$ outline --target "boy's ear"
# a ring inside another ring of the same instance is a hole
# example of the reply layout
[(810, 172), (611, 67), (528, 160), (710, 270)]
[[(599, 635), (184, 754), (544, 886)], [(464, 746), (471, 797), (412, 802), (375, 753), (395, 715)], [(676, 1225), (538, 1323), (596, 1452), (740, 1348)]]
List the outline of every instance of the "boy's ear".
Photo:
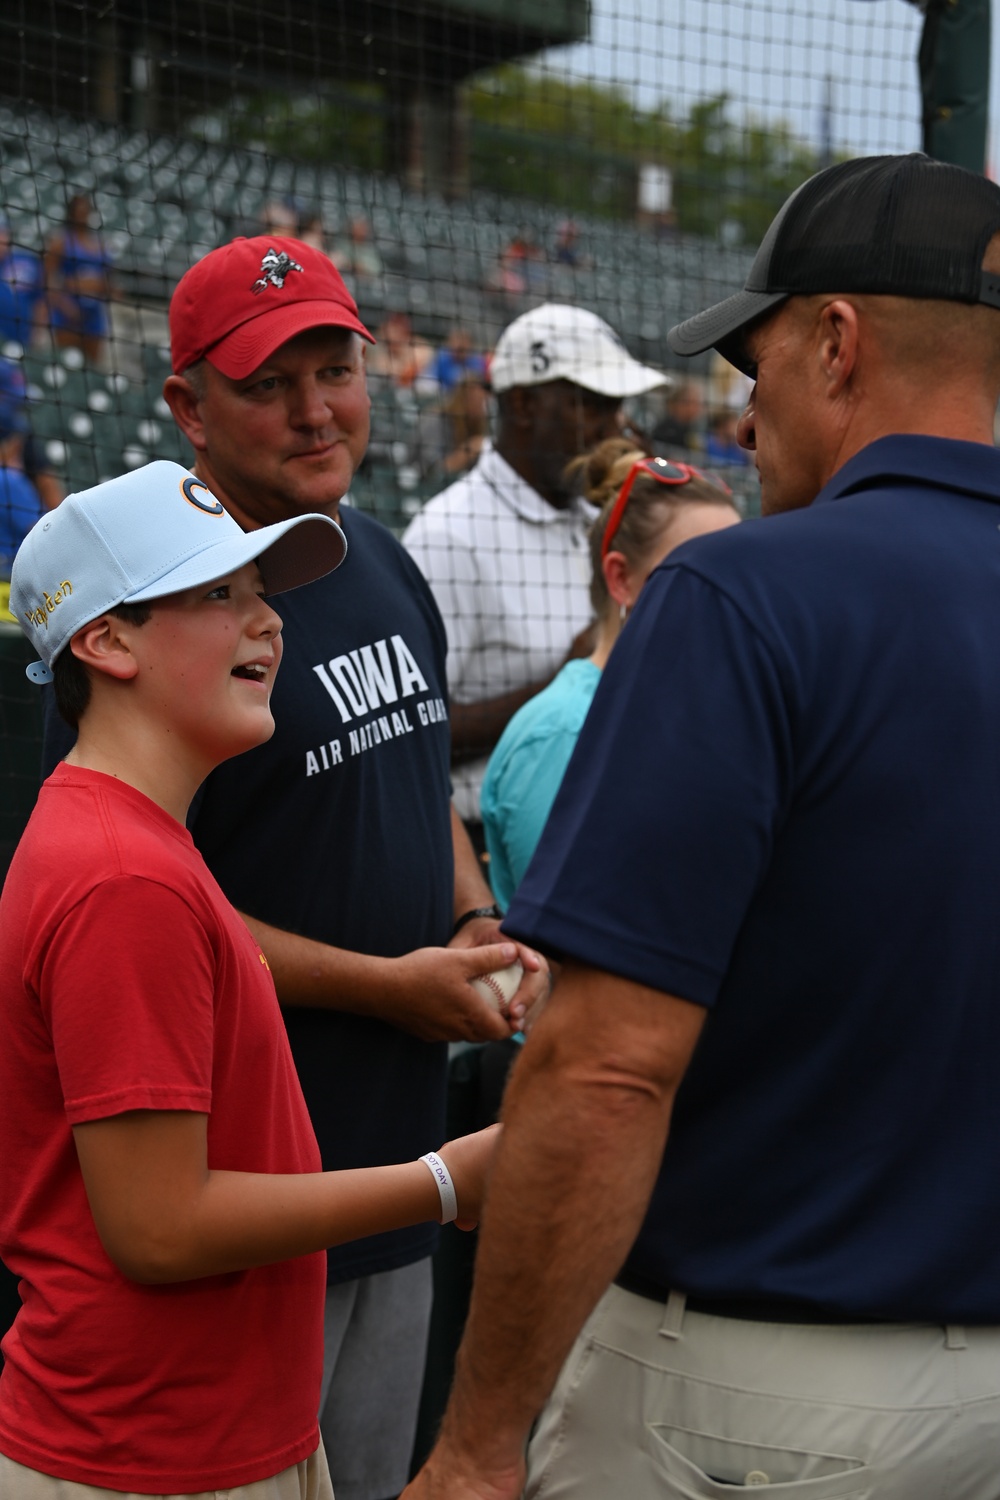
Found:
[(69, 643), (69, 649), (82, 664), (107, 676), (123, 681), (134, 678), (140, 668), (128, 645), (130, 629), (125, 622), (110, 614), (105, 614), (90, 622), (74, 634)]

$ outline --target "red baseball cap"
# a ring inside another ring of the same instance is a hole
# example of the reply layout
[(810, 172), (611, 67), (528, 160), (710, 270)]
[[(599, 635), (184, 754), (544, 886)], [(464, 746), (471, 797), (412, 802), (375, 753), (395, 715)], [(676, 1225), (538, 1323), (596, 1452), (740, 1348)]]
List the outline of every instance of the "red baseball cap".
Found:
[(300, 332), (319, 326), (347, 327), (374, 344), (374, 338), (360, 320), (357, 305), (327, 255), (295, 239), (281, 236), (238, 238), (208, 254), (181, 277), (170, 302), (169, 319), (173, 372), (180, 373), (204, 358), (230, 379), (243, 379), (261, 365), (275, 349)]

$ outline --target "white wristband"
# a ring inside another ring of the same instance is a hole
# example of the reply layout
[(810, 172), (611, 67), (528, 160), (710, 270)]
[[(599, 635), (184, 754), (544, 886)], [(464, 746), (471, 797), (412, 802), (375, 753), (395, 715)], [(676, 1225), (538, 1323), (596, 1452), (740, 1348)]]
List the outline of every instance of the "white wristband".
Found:
[(454, 1185), (446, 1164), (437, 1154), (431, 1152), (422, 1156), (419, 1160), (426, 1164), (434, 1178), (438, 1188), (441, 1205), (441, 1216), (440, 1220), (442, 1224), (454, 1221), (458, 1215), (458, 1204)]

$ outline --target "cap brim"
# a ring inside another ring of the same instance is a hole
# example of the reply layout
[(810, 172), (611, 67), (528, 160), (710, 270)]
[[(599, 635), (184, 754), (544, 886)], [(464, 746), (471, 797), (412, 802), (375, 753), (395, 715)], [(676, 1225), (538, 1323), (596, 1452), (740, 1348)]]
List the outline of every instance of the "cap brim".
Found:
[(226, 539), (204, 549), (125, 598), (125, 604), (149, 601), (203, 585), (227, 576), (253, 561), (258, 562), (268, 595), (285, 592), (313, 581), (336, 569), (346, 556), (347, 544), (343, 531), (332, 519), (320, 514), (309, 514)]
[(302, 301), (266, 310), (242, 324), (207, 351), (204, 357), (216, 368), (230, 379), (241, 380), (252, 374), (277, 348), (298, 334), (317, 327), (343, 328), (357, 333), (371, 343), (375, 343), (374, 337), (356, 315), (328, 298), (310, 301)]
[(603, 360), (595, 365), (568, 368), (560, 363), (544, 374), (533, 378), (509, 378), (508, 371), (501, 369), (499, 381), (495, 369), (491, 370), (486, 382), (498, 395), (515, 386), (532, 387), (563, 379), (597, 394), (618, 399), (624, 399), (675, 383), (672, 376), (627, 358), (620, 361)]
[(576, 370), (572, 373), (566, 372), (565, 377), (583, 388), (608, 397), (623, 399), (641, 394), (672, 383), (672, 379), (663, 372), (644, 366), (628, 358), (618, 363), (603, 361), (597, 365)]
[(674, 353), (688, 357), (716, 348), (734, 365), (750, 376), (754, 375), (754, 368), (743, 352), (740, 335), (756, 320), (789, 298), (788, 292), (761, 293), (743, 290), (672, 328), (667, 333), (668, 344)]

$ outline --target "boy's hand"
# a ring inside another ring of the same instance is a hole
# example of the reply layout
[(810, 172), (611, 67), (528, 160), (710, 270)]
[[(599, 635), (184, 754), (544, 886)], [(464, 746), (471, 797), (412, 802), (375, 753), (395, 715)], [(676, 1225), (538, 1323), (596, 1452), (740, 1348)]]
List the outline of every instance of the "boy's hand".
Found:
[(499, 1142), (501, 1125), (495, 1124), (480, 1131), (458, 1138), (443, 1145), (437, 1153), (445, 1163), (452, 1178), (458, 1202), (458, 1215), (454, 1222), (457, 1228), (471, 1231), (478, 1223), (487, 1182), (494, 1155)]

